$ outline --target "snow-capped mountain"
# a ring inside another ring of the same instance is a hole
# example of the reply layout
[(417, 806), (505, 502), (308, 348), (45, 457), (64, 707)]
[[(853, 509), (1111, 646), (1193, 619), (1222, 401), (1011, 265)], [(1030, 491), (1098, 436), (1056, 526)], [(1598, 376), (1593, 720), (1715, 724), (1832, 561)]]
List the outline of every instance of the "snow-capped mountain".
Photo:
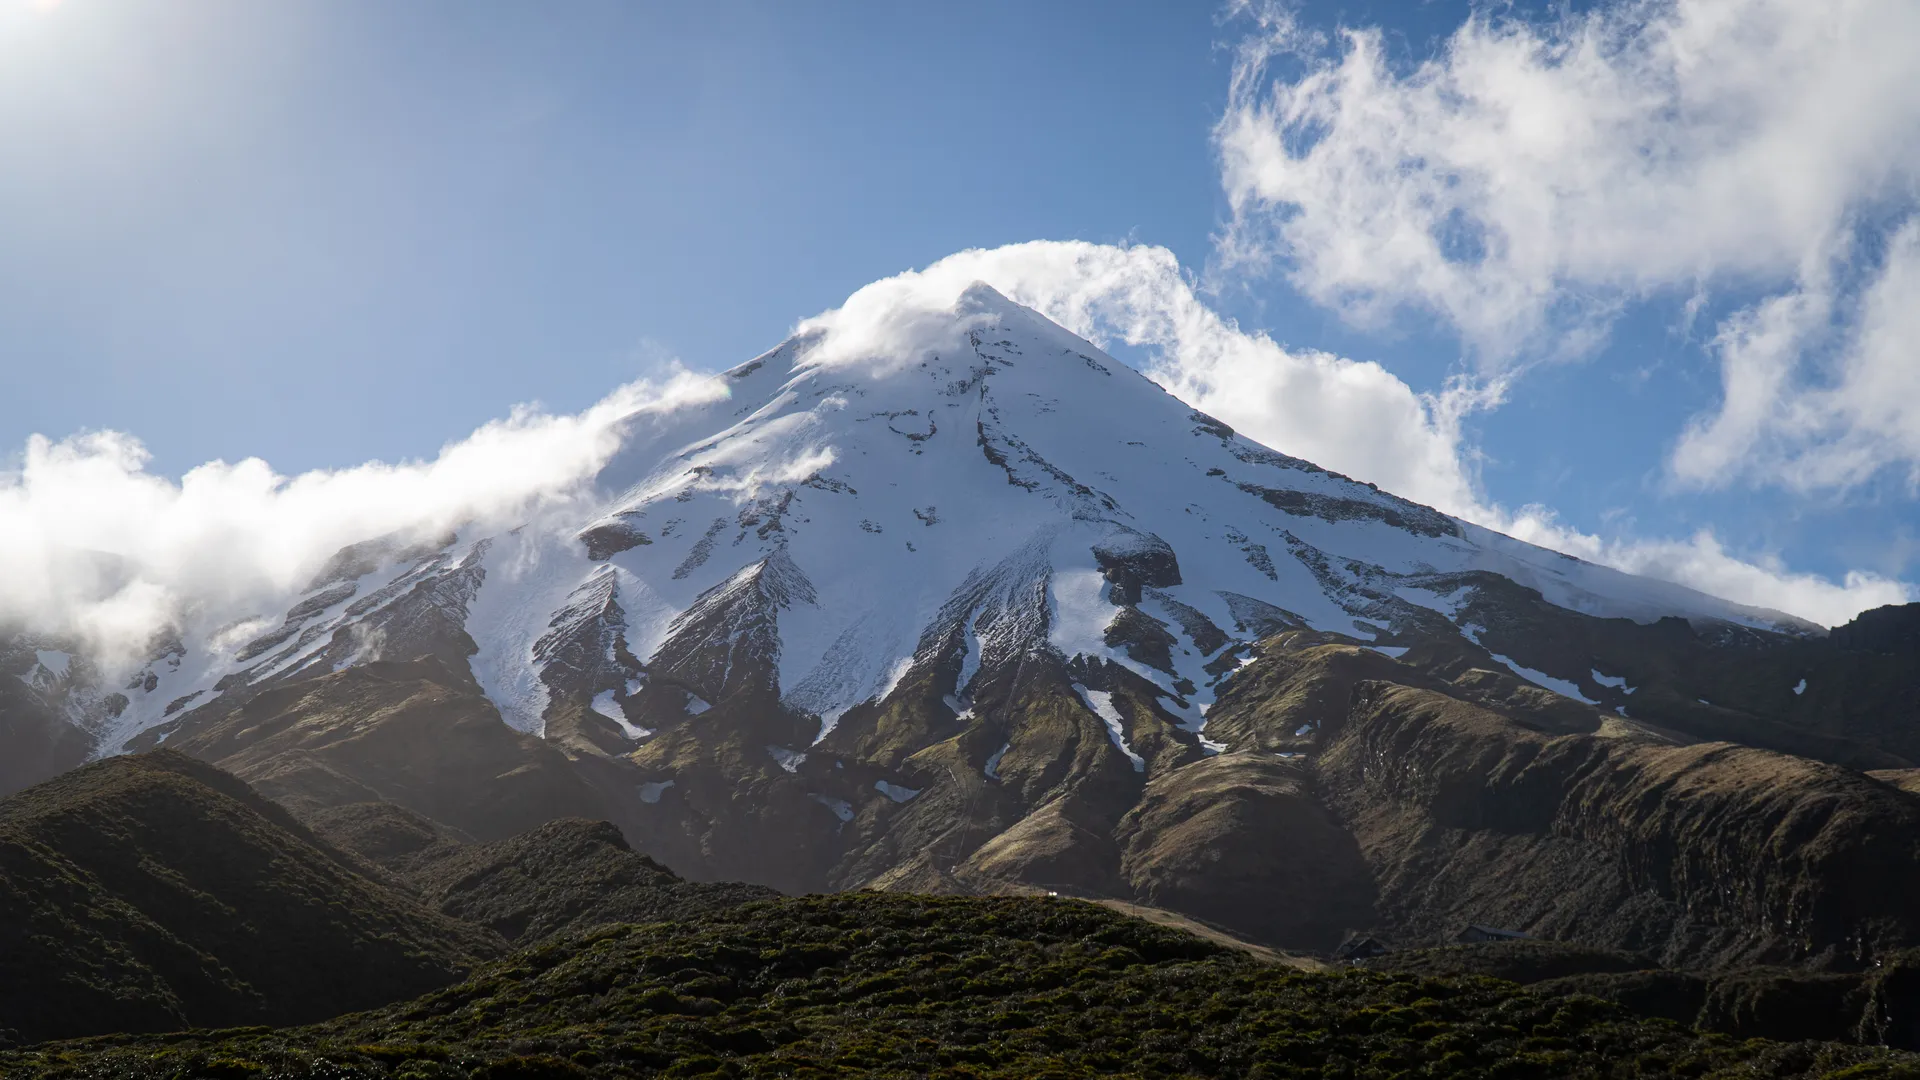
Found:
[[(1684, 943), (1693, 880), (1649, 884), (1595, 784), (1644, 809), (1638, 785), (1685, 770), (1727, 797), (1728, 820), (1753, 821), (1751, 776), (1775, 776), (1816, 802), (1840, 784), (1864, 805), (1888, 799), (1860, 770), (1912, 770), (1920, 744), (1903, 719), (1916, 676), (1864, 630), (1841, 642), (1792, 619), (1584, 563), (1474, 526), (1254, 443), (1034, 312), (978, 285), (947, 304), (847, 325), (819, 319), (768, 353), (716, 377), (725, 392), (631, 414), (587, 494), (562, 499), (515, 527), (365, 538), (252, 619), (167, 636), (138, 671), (111, 676), (71, 643), (17, 637), (0, 648), (0, 783), (14, 788), (94, 756), (166, 746), (219, 765), (324, 830), (332, 822), (387, 857), (438, 835), (491, 841), (563, 816), (613, 820), (637, 848), (696, 878), (754, 881), (792, 891), (871, 886), (937, 891), (1073, 890), (1177, 909), (1279, 943), (1326, 949), (1359, 916), (1420, 933), (1511, 901), (1514, 919), (1578, 924), (1651, 888)], [(1504, 868), (1455, 880), (1443, 902), (1412, 886), (1445, 869), (1428, 838), (1445, 834)], [(1587, 883), (1561, 915), (1527, 914), (1577, 864)], [(1691, 801), (1644, 822), (1651, 851), (1693, 810)], [(1746, 744), (1759, 759), (1704, 752), (1700, 740)], [(1534, 876), (1517, 892), (1484, 885), (1508, 873)], [(1534, 838), (1509, 849), (1508, 826)]]
[[(281, 613), (190, 640), (168, 640), (128, 685), (89, 695), (73, 687), (71, 714), (111, 754), (150, 729), (172, 727), (212, 700), (369, 661), (433, 652), (467, 663), (509, 725), (539, 735), (557, 703), (579, 697), (634, 742), (741, 693), (776, 701), (823, 739), (851, 707), (881, 700), (915, 669), (951, 671), (944, 695), (955, 713), (966, 712), (979, 674), (1038, 652), (1126, 669), (1151, 682), (1186, 732), (1201, 736), (1215, 686), (1253, 641), (1280, 628), (1301, 627), (1388, 641), (1459, 613), (1474, 571), (1501, 575), (1572, 611), (1648, 622), (1666, 615), (1788, 629), (1794, 620), (1571, 559), (1480, 528), (1251, 442), (1045, 318), (978, 284), (904, 353), (861, 352), (816, 329), (726, 373), (723, 400), (632, 421), (622, 449), (597, 478), (605, 502), (580, 520), (537, 520), (509, 533), (407, 540), (376, 538), (342, 551)], [(40, 648), (22, 679), (50, 695), (70, 695), (67, 654)]]
[[(741, 693), (776, 700), (822, 739), (851, 707), (881, 700), (915, 668), (952, 670), (945, 694), (956, 714), (967, 710), (978, 674), (1037, 651), (1124, 668), (1150, 681), (1186, 730), (1200, 736), (1214, 688), (1252, 641), (1283, 627), (1302, 627), (1386, 641), (1459, 612), (1473, 571), (1503, 576), (1572, 611), (1646, 621), (1669, 615), (1787, 628), (1792, 619), (1580, 562), (1474, 526), (1254, 443), (1044, 318), (977, 284), (907, 353), (863, 353), (814, 330), (726, 373), (724, 400), (632, 422), (622, 450), (597, 478), (605, 502), (582, 520), (534, 521), (513, 532), (406, 542), (380, 537), (341, 552), (280, 615), (165, 645), (114, 699), (81, 715), (108, 753), (225, 695), (362, 663), (439, 651), (463, 663), (462, 632), (477, 646), (470, 669), (510, 726), (539, 735), (557, 701), (578, 696), (635, 742)], [(48, 689), (67, 679), (65, 655), (40, 649), (26, 679)]]

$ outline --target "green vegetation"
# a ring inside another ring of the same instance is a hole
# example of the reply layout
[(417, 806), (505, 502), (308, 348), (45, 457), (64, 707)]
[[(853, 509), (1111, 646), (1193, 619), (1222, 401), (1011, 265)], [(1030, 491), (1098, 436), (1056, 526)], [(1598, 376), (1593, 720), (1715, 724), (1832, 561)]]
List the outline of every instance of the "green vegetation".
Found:
[(408, 998), (451, 983), (479, 963), (507, 953), (507, 943), (491, 931), (431, 911), (406, 892), (357, 874), (354, 860), (320, 841), (283, 810), (229, 775), (179, 753), (163, 752), (112, 759), (77, 770), (0, 801), (0, 1029), (10, 1029), (0, 1043), (83, 1036), (104, 1031), (165, 1031), (192, 1025), (297, 1024)]
[(1072, 900), (939, 898), (863, 893), (766, 901), (675, 923), (608, 927), (543, 944), (481, 969), (467, 981), (408, 1002), (311, 1027), (98, 1038), (0, 1054), (0, 1076), (40, 1078), (472, 1078), (601, 1076), (1280, 1077), (1920, 1077), (1920, 1057), (1871, 1048), (1817, 1043), (1781, 1044), (1698, 1034), (1593, 997), (1543, 995), (1492, 979), (1351, 970), (1313, 974), (1268, 966), (1183, 933)]

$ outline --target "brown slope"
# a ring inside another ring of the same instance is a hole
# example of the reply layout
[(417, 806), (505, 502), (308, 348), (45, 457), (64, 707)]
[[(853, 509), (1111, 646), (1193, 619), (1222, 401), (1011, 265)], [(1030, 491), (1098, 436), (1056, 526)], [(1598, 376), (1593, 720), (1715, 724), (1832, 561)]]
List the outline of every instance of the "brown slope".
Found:
[(1542, 734), (1469, 703), (1429, 690), (1366, 682), (1357, 687), (1353, 709), (1317, 763), (1319, 782), (1357, 839), (1380, 884), (1383, 921), (1416, 940), (1440, 941), (1462, 924), (1476, 922), (1593, 944), (1648, 950), (1670, 965), (1781, 962), (1849, 966), (1914, 942), (1920, 929), (1920, 800), (1841, 767), (1730, 744), (1665, 745), (1645, 738)]
[(273, 687), (232, 710), (191, 719), (167, 745), (239, 775), (266, 795), (304, 814), (363, 802), (391, 802), (481, 841), (505, 838), (558, 817), (600, 817), (598, 800), (557, 748), (507, 727), (466, 671), (430, 656), (407, 662), (380, 661)]
[(352, 861), (235, 778), (173, 751), (106, 760), (0, 800), (0, 971), (0, 1026), (30, 1040), (107, 1032), (308, 1021), (400, 999), (446, 984), (505, 947), (497, 936), (430, 911), (409, 897), (355, 873)]

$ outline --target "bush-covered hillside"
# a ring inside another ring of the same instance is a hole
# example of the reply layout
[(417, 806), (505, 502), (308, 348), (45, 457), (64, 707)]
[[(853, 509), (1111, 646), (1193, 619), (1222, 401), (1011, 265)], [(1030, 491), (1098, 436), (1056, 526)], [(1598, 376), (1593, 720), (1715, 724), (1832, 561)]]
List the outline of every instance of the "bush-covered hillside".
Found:
[(470, 980), (404, 1004), (307, 1028), (92, 1039), (0, 1055), (0, 1072), (9, 1077), (302, 1077), (833, 1076), (1052, 1077), (1100, 1076), (1583, 1077), (1692, 1076), (1920, 1077), (1920, 1058), (1888, 1051), (1828, 1044), (1777, 1044), (1700, 1035), (1593, 998), (1545, 996), (1494, 980), (1361, 971), (1307, 973), (1265, 966), (1185, 934), (1072, 900), (931, 898), (867, 893), (760, 902), (686, 923), (616, 926), (542, 945), (482, 969)]

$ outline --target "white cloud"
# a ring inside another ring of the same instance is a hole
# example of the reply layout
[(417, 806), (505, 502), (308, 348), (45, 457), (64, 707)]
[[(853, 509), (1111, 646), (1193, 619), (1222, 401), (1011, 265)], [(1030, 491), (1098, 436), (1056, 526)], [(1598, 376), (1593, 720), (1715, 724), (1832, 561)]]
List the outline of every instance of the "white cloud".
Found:
[(1864, 609), (1914, 600), (1915, 590), (1903, 582), (1870, 572), (1850, 570), (1838, 584), (1817, 574), (1793, 571), (1774, 555), (1742, 558), (1728, 551), (1712, 530), (1702, 530), (1685, 539), (1604, 538), (1566, 527), (1550, 509), (1531, 505), (1512, 515), (1491, 507), (1479, 522), (1527, 541), (1616, 569), (1674, 582), (1739, 603), (1787, 612), (1830, 627), (1847, 621)]
[(1865, 482), (1890, 464), (1905, 464), (1911, 487), (1920, 487), (1920, 217), (1909, 221), (1888, 240), (1886, 257), (1855, 300), (1845, 330), (1837, 332), (1831, 326), (1835, 307), (1844, 302), (1822, 272), (1793, 290), (1737, 313), (1722, 324), (1715, 345), (1722, 362), (1723, 402), (1718, 414), (1695, 418), (1674, 447), (1673, 472), (1683, 482), (1705, 487), (1742, 474), (1769, 476), (1794, 489), (1845, 488)]
[[(1806, 487), (1855, 484), (1888, 464), (1920, 467), (1920, 414), (1884, 396), (1906, 386), (1917, 362), (1907, 321), (1920, 304), (1910, 224), (1899, 230), (1883, 272), (1862, 287), (1841, 258), (1884, 241), (1920, 189), (1920, 7), (1909, 0), (1620, 0), (1543, 23), (1484, 13), (1468, 18), (1432, 60), (1397, 71), (1378, 29), (1345, 30), (1331, 55), (1278, 8), (1246, 6), (1258, 29), (1241, 54), (1216, 139), (1234, 219), (1221, 248), (1228, 264), (1281, 259), (1298, 289), (1362, 324), (1381, 324), (1403, 309), (1427, 310), (1457, 328), (1487, 374), (1543, 359), (1590, 352), (1623, 307), (1658, 293), (1781, 292), (1726, 319), (1715, 335), (1726, 397), (1716, 414), (1697, 418), (1675, 449), (1673, 473), (1688, 484), (1723, 484), (1742, 476)], [(1822, 352), (1838, 316), (1843, 347)]]
[(725, 393), (716, 381), (681, 372), (661, 384), (633, 382), (578, 415), (553, 416), (522, 408), (445, 447), (433, 461), (389, 465), (381, 462), (284, 478), (259, 459), (207, 463), (174, 480), (147, 472), (148, 453), (134, 437), (105, 431), (57, 441), (32, 436), (15, 470), (0, 472), (0, 627), (23, 626), (38, 633), (76, 636), (104, 659), (124, 661), (142, 652), (158, 630), (190, 621), (206, 626), (256, 614), (255, 603), (293, 588), (343, 545), (390, 533), (433, 534), (470, 524), (512, 525), (541, 505), (569, 501), (618, 447), (623, 429), (640, 418)]
[(1118, 340), (1149, 349), (1156, 358), (1148, 372), (1176, 395), (1273, 447), (1525, 540), (1623, 570), (1669, 580), (1738, 602), (1781, 610), (1831, 626), (1866, 608), (1905, 601), (1912, 591), (1902, 582), (1857, 571), (1838, 583), (1787, 568), (1776, 557), (1741, 558), (1706, 531), (1684, 540), (1604, 538), (1566, 527), (1545, 507), (1527, 507), (1515, 513), (1487, 500), (1474, 480), (1474, 449), (1463, 440), (1459, 421), (1473, 409), (1497, 405), (1499, 382), (1490, 390), (1457, 386), (1440, 395), (1421, 395), (1381, 366), (1308, 350), (1287, 349), (1263, 334), (1249, 333), (1205, 304), (1166, 248), (1039, 241), (987, 250), (971, 250), (864, 288), (842, 309), (801, 325), (809, 330), (869, 326), (859, 351), (887, 348), (893, 329), (930, 325), (924, 313), (952, 308), (956, 298), (973, 281), (984, 281), (1015, 301), (1039, 311), (1098, 345)]

